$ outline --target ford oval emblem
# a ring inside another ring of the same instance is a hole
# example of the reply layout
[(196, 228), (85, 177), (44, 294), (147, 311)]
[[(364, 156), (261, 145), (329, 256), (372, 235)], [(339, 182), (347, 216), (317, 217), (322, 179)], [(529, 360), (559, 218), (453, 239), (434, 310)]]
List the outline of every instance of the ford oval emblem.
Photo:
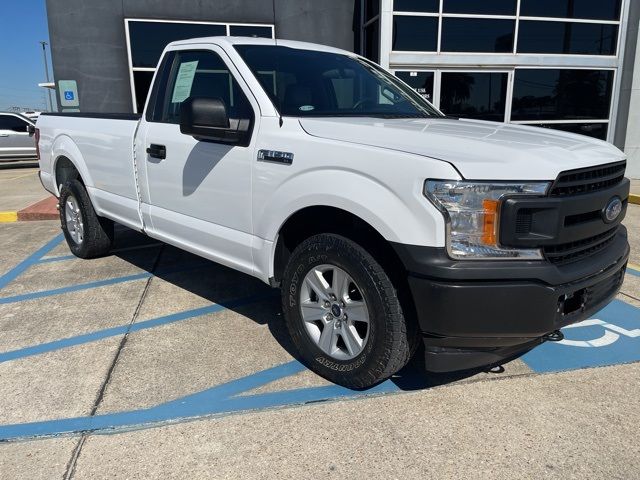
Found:
[(616, 196), (611, 199), (603, 210), (602, 212), (605, 223), (611, 223), (615, 221), (619, 216), (622, 211), (623, 204), (621, 199)]

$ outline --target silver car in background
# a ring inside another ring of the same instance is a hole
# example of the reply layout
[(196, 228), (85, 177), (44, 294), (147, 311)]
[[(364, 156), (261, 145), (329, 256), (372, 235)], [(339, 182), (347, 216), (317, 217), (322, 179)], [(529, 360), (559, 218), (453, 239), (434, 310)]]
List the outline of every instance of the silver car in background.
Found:
[(35, 127), (35, 123), (25, 116), (17, 113), (5, 112), (0, 112), (0, 162), (27, 160), (36, 160), (36, 148), (34, 138), (30, 135), (30, 131)]

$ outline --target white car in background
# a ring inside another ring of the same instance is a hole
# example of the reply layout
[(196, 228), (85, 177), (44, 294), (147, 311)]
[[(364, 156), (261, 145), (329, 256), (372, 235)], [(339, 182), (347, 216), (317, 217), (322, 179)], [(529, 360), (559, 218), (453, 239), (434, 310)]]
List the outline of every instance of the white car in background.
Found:
[(0, 162), (26, 160), (37, 160), (36, 149), (34, 138), (30, 134), (30, 130), (35, 129), (35, 123), (27, 117), (18, 113), (4, 112), (0, 112)]

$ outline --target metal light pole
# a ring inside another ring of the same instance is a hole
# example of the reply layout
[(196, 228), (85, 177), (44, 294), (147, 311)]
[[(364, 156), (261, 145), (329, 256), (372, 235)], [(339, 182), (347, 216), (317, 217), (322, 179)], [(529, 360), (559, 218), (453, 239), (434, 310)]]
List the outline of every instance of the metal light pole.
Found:
[[(44, 41), (42, 41), (38, 42), (42, 45), (43, 56), (46, 78), (47, 83), (50, 83), (49, 73), (46, 52), (46, 45), (48, 45), (48, 43)], [(47, 87), (48, 99), (49, 107), (49, 111), (53, 111), (53, 107), (51, 95), (51, 89)]]

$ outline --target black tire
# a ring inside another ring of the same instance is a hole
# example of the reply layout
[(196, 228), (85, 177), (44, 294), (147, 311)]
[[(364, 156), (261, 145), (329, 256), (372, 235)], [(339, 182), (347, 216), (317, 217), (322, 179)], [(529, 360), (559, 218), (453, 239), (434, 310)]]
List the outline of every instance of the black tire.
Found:
[[(282, 289), (282, 304), (284, 316), (293, 342), (303, 362), (312, 370), (332, 382), (350, 388), (360, 389), (372, 386), (388, 378), (407, 364), (411, 356), (415, 333), (413, 329), (408, 329), (398, 295), (388, 275), (376, 260), (363, 248), (349, 239), (333, 234), (321, 234), (308, 238), (294, 250), (283, 274)], [(345, 271), (358, 286), (369, 311), (369, 336), (360, 354), (350, 360), (339, 360), (326, 354), (310, 337), (305, 327), (300, 306), (300, 290), (305, 277), (311, 269), (324, 264), (333, 265)]]
[[(78, 257), (86, 259), (107, 255), (112, 247), (114, 235), (114, 226), (112, 220), (97, 216), (90, 199), (82, 183), (77, 180), (70, 180), (61, 187), (59, 202), (61, 226), (71, 252)], [(83, 237), (81, 241), (74, 240), (66, 220), (67, 200), (72, 197), (76, 200), (83, 227)]]

